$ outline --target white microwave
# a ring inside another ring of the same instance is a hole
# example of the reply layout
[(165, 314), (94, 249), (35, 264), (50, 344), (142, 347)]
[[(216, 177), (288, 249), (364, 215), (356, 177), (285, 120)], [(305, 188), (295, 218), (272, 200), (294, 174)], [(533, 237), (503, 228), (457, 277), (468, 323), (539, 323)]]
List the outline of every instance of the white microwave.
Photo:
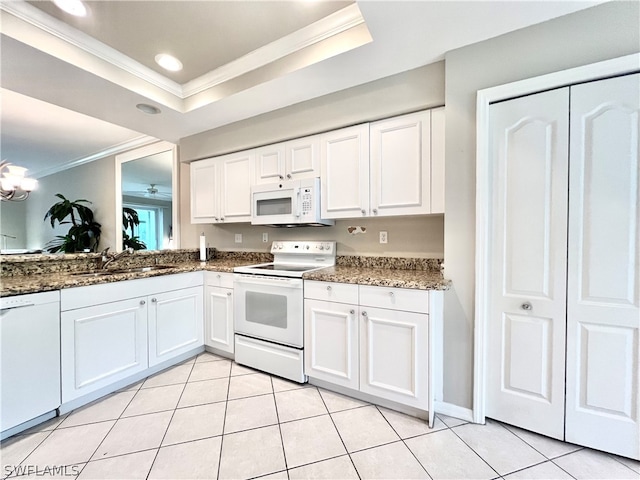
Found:
[(320, 177), (280, 182), (275, 184), (257, 185), (251, 188), (252, 210), (252, 217), (251, 224), (256, 225), (262, 225), (286, 227), (301, 226), (320, 226), (333, 225), (335, 221), (321, 219), (320, 194)]

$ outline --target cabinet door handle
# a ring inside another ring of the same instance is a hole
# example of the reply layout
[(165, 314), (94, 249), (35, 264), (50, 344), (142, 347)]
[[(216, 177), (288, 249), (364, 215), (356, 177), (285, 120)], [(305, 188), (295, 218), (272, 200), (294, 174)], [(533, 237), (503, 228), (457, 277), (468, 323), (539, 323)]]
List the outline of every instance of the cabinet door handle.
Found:
[(393, 291), (390, 291), (389, 294), (389, 295), (392, 299), (395, 295)]
[(365, 209), (362, 209), (361, 212), (364, 216), (366, 213)]
[(281, 175), (279, 175), (279, 179), (282, 180), (285, 178)]
[(368, 315), (366, 311), (363, 311), (362, 314), (362, 316), (367, 317)]
[(287, 174), (287, 179), (291, 179), (292, 177), (292, 175), (291, 174)]
[(140, 303), (141, 306), (142, 304), (142, 306), (146, 304), (146, 301), (144, 300), (140, 300), (139, 304)]
[(157, 301), (157, 299), (156, 298), (152, 298), (151, 301), (152, 303), (156, 303)]
[(376, 214), (378, 213), (378, 210), (374, 208), (372, 211), (375, 215)]
[(223, 216), (222, 218), (221, 216), (220, 221), (224, 222), (225, 218)]
[(215, 276), (219, 279), (222, 277), (220, 276), (222, 275), (218, 274)]
[(530, 311), (533, 308), (531, 303), (529, 302), (524, 302), (521, 306), (522, 309), (526, 311)]
[(232, 295), (231, 292), (227, 292), (227, 296), (231, 296)]
[(332, 289), (332, 287), (331, 286), (327, 286), (326, 288), (328, 292), (329, 290), (329, 293)]
[(354, 309), (351, 309), (349, 313), (352, 315), (356, 312), (355, 311)]

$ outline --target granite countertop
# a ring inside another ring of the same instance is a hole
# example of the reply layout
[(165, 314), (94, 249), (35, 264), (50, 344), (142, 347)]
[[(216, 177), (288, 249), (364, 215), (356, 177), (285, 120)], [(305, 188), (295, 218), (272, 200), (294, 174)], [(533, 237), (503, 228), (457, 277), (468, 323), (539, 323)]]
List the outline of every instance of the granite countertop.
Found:
[[(100, 284), (189, 272), (200, 271), (233, 272), (234, 267), (261, 263), (266, 259), (253, 256), (249, 255), (229, 255), (203, 262), (191, 260), (160, 263), (171, 267), (158, 270), (97, 276), (82, 276), (78, 272), (64, 271), (42, 272), (27, 274), (3, 275), (0, 280), (0, 296), (5, 296), (52, 291), (67, 288)], [(302, 279), (343, 283), (429, 290), (447, 290), (452, 283), (448, 280), (444, 279), (439, 269), (429, 268), (390, 268), (386, 258), (381, 262), (371, 261), (370, 257), (344, 257), (340, 264), (304, 274)], [(127, 265), (115, 265), (114, 268), (127, 268)], [(406, 266), (405, 262), (398, 265)]]
[(418, 270), (345, 266), (339, 265), (334, 267), (330, 267), (304, 274), (303, 279), (311, 280), (364, 285), (381, 286), (427, 290), (448, 290), (451, 285), (451, 281), (444, 278), (440, 271), (430, 270)]

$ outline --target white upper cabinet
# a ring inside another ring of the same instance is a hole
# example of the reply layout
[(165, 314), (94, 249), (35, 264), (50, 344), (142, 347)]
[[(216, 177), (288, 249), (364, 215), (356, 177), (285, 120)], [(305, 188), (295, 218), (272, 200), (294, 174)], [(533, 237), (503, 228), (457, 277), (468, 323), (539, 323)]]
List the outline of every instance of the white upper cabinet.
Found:
[(255, 162), (254, 149), (214, 158), (202, 160), (191, 163), (191, 223), (222, 223), (249, 222), (251, 218), (251, 188), (255, 180)]
[(422, 214), (431, 213), (430, 186), (430, 112), (426, 111), (371, 123), (370, 128), (370, 181), (371, 215), (378, 216)]
[(256, 184), (262, 184), (274, 183), (285, 180), (293, 180), (316, 177), (320, 177), (320, 135), (316, 135), (261, 147), (255, 150), (256, 168)]
[(348, 218), (367, 216), (369, 212), (369, 124), (363, 124), (326, 133), (321, 136), (321, 186), (322, 192), (321, 203), (322, 217), (327, 219)]
[(217, 221), (219, 205), (219, 192), (216, 187), (219, 183), (219, 165), (216, 159), (207, 159), (194, 162), (190, 164), (190, 178), (191, 186), (190, 190), (191, 198), (191, 223), (213, 223)]
[(369, 124), (364, 124), (326, 133), (321, 138), (322, 217), (330, 219), (381, 216), (444, 213), (444, 107), (383, 120)]

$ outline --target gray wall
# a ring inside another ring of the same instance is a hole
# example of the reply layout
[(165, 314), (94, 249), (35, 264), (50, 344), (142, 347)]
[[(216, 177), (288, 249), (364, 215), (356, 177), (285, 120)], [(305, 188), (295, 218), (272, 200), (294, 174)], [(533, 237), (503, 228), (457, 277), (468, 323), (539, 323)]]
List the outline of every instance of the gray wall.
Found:
[(26, 228), (29, 248), (43, 248), (47, 242), (57, 235), (65, 235), (68, 230), (68, 225), (52, 229), (50, 224), (43, 221), (44, 215), (53, 204), (60, 201), (54, 194), (60, 193), (70, 200), (85, 199), (93, 203), (88, 206), (93, 210), (96, 221), (102, 224), (102, 232), (100, 245), (104, 247), (109, 246), (113, 247), (115, 239), (115, 222), (114, 218), (115, 200), (115, 156), (110, 156), (76, 167), (38, 179), (38, 187), (27, 201), (26, 222)]
[(475, 190), (476, 92), (481, 89), (625, 55), (640, 51), (639, 2), (611, 2), (450, 52), (446, 56), (446, 151), (445, 275), (453, 281), (453, 289), (445, 294), (444, 398), (448, 402), (467, 407), (472, 405), (475, 234)]
[(0, 237), (0, 248), (27, 248), (27, 237), (26, 224), (25, 222), (27, 201), (4, 201), (0, 203), (0, 233), (17, 238), (10, 238)]

